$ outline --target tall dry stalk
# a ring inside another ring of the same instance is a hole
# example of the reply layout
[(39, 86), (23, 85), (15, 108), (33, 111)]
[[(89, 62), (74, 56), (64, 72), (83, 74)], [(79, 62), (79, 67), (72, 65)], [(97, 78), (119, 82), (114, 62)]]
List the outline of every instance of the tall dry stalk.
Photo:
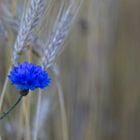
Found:
[(62, 133), (63, 139), (64, 140), (69, 140), (69, 134), (68, 125), (68, 121), (66, 111), (65, 105), (64, 96), (62, 88), (62, 86), (59, 80), (60, 80), (60, 71), (57, 65), (54, 65), (53, 67), (53, 71), (55, 75), (55, 79), (58, 92), (59, 101), (60, 107), (61, 117), (62, 129), (63, 135)]

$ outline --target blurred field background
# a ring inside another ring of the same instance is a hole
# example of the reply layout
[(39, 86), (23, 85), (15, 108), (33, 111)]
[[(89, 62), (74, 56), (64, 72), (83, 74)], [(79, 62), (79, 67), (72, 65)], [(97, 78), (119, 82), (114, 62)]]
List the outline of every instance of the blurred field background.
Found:
[[(60, 74), (58, 78), (59, 82), (55, 82), (55, 78), (53, 78), (51, 87), (42, 95), (43, 97), (41, 101), (42, 105), (42, 111), (38, 127), (37, 140), (140, 140), (140, 106), (140, 75), (139, 77), (140, 66), (139, 62), (140, 56), (140, 33), (139, 29), (140, 23), (140, 0), (84, 0), (79, 13), (67, 39), (65, 42), (65, 49), (57, 60), (58, 65), (60, 70)], [(0, 122), (0, 140), (35, 140), (34, 135), (34, 117), (36, 113), (37, 93), (32, 93), (21, 103), (16, 108), (8, 117)], [(1, 92), (6, 75), (10, 66), (10, 60), (11, 52), (16, 36), (16, 31), (13, 29), (16, 25), (7, 24), (10, 22), (9, 14), (11, 14), (14, 18), (19, 20), (22, 13), (23, 5), (23, 0), (0, 0), (0, 82), (0, 88)], [(4, 102), (1, 109), (4, 110), (14, 102), (17, 92), (9, 83), (6, 90), (6, 94), (4, 98)], [(64, 112), (60, 109), (61, 103), (58, 94), (57, 86), (63, 91), (64, 101), (66, 112)], [(37, 62), (37, 55), (31, 54), (31, 51), (25, 55), (28, 57), (23, 56), (21, 61), (27, 58), (31, 61)], [(50, 23), (54, 21), (53, 15), (48, 18), (48, 27), (51, 27)], [(56, 1), (56, 5), (60, 5), (60, 1)], [(6, 8), (10, 9), (10, 13), (8, 13)], [(49, 72), (51, 76), (54, 77), (53, 73)]]

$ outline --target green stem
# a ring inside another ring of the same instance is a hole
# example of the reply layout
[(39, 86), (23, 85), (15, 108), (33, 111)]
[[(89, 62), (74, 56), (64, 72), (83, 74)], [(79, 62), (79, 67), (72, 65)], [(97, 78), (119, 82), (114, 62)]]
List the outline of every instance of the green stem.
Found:
[(13, 104), (5, 113), (4, 111), (2, 116), (0, 116), (0, 120), (1, 120), (13, 110), (16, 106), (22, 99), (23, 96), (21, 94), (16, 101), (15, 104)]

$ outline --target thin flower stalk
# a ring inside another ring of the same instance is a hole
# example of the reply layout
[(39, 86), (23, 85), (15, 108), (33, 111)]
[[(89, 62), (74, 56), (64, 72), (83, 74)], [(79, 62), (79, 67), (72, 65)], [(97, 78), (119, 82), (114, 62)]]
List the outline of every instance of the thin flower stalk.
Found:
[(0, 116), (0, 120), (1, 120), (11, 112), (22, 99), (22, 97), (24, 96), (20, 95), (16, 102), (5, 112), (4, 112), (2, 116)]

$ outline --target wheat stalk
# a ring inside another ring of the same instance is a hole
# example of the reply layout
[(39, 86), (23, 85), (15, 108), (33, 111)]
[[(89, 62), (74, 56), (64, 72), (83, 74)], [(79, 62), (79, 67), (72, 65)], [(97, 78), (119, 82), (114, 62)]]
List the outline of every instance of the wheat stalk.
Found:
[(58, 91), (59, 102), (60, 106), (60, 111), (61, 117), (62, 129), (63, 135), (62, 133), (63, 139), (64, 140), (69, 140), (68, 128), (68, 124), (66, 111), (64, 98), (63, 91), (61, 84), (59, 81), (60, 77), (60, 70), (58, 66), (59, 65), (54, 64), (56, 65), (53, 65), (52, 69), (55, 75), (56, 86)]

